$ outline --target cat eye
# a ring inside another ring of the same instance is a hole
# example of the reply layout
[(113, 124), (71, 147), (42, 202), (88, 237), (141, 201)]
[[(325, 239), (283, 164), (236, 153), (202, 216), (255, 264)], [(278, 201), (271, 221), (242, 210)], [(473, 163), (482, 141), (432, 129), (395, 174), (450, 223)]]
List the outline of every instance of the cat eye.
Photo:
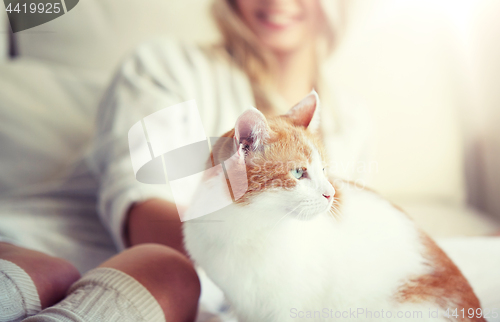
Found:
[(293, 176), (297, 179), (301, 179), (304, 175), (304, 170), (301, 168), (294, 168), (296, 169), (292, 169), (290, 172), (292, 175)]

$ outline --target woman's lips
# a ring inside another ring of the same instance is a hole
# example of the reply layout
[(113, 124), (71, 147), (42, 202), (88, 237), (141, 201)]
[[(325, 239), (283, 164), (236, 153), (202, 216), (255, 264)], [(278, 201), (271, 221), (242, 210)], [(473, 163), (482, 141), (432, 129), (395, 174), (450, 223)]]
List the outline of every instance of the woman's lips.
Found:
[(293, 15), (281, 13), (274, 13), (258, 12), (256, 16), (258, 21), (264, 25), (269, 28), (282, 30), (287, 28), (293, 25), (299, 21), (300, 17), (296, 15)]

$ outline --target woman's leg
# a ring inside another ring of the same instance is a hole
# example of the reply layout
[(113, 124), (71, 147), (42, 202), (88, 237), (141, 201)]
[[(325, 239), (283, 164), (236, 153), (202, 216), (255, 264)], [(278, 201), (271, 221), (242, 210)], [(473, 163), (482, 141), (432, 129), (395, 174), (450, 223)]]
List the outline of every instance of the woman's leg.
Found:
[(132, 277), (145, 287), (153, 296), (157, 300), (163, 311), (167, 321), (194, 321), (197, 311), (198, 301), (200, 293), (200, 283), (196, 272), (190, 260), (184, 255), (170, 247), (157, 244), (142, 244), (128, 249), (110, 259), (98, 267), (113, 268), (127, 274)]
[(129, 322), (183, 322), (194, 321), (196, 316), (200, 287), (197, 275), (190, 261), (185, 256), (169, 247), (153, 244), (143, 244), (128, 249), (106, 261), (97, 268), (87, 273), (69, 288), (67, 297), (55, 306), (46, 309), (36, 315), (23, 321), (28, 322), (56, 322), (60, 321), (85, 322), (107, 322), (112, 321)]
[[(27, 249), (7, 243), (0, 242), (0, 259), (15, 264), (10, 266), (23, 270), (31, 279), (36, 289), (42, 309), (55, 304), (64, 298), (67, 290), (80, 276), (78, 270), (70, 263), (65, 260), (47, 255), (43, 253)], [(22, 287), (16, 284), (16, 288)]]

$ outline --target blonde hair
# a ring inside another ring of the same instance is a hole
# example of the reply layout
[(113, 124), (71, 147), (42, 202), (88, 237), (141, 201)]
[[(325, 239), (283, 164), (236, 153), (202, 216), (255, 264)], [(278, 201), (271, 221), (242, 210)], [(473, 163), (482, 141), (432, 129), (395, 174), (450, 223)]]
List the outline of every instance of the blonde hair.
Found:
[[(212, 7), (212, 13), (218, 26), (223, 38), (223, 46), (237, 65), (245, 72), (249, 79), (251, 84), (257, 108), (264, 112), (271, 110), (273, 106), (269, 91), (269, 75), (270, 67), (273, 63), (274, 56), (265, 48), (261, 45), (255, 35), (240, 17), (236, 3), (236, 0), (215, 0)], [(317, 56), (320, 60), (333, 51), (338, 36), (336, 31), (339, 27), (334, 25), (334, 19), (323, 14), (322, 20), (324, 21), (322, 31), (323, 37), (321, 42), (317, 44), (318, 51)]]

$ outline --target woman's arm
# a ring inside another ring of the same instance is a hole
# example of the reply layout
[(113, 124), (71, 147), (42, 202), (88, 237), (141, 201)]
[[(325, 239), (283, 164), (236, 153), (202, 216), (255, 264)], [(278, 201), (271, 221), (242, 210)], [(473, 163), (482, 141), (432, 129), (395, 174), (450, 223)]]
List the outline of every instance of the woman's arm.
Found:
[[(148, 242), (164, 244), (184, 253), (182, 243), (181, 224), (170, 188), (164, 184), (148, 184), (139, 182), (136, 178), (131, 160), (128, 133), (133, 125), (147, 117), (165, 108), (198, 97), (194, 94), (199, 92), (193, 74), (194, 62), (193, 55), (202, 60), (196, 64), (206, 64), (204, 58), (193, 48), (189, 49), (173, 41), (161, 40), (140, 46), (132, 55), (123, 62), (101, 103), (97, 114), (96, 135), (88, 160), (99, 183), (98, 200), (99, 214), (103, 222), (110, 232), (119, 251), (123, 250), (127, 247)], [(188, 120), (184, 127), (188, 131), (197, 125)], [(174, 141), (180, 139), (174, 135), (164, 139)], [(178, 122), (172, 119), (172, 123)]]
[(151, 199), (144, 202), (133, 205), (128, 213), (125, 236), (127, 237), (128, 246), (132, 246), (145, 243), (159, 243), (173, 248), (187, 256), (183, 243), (182, 224), (175, 204), (166, 200), (158, 199)]

